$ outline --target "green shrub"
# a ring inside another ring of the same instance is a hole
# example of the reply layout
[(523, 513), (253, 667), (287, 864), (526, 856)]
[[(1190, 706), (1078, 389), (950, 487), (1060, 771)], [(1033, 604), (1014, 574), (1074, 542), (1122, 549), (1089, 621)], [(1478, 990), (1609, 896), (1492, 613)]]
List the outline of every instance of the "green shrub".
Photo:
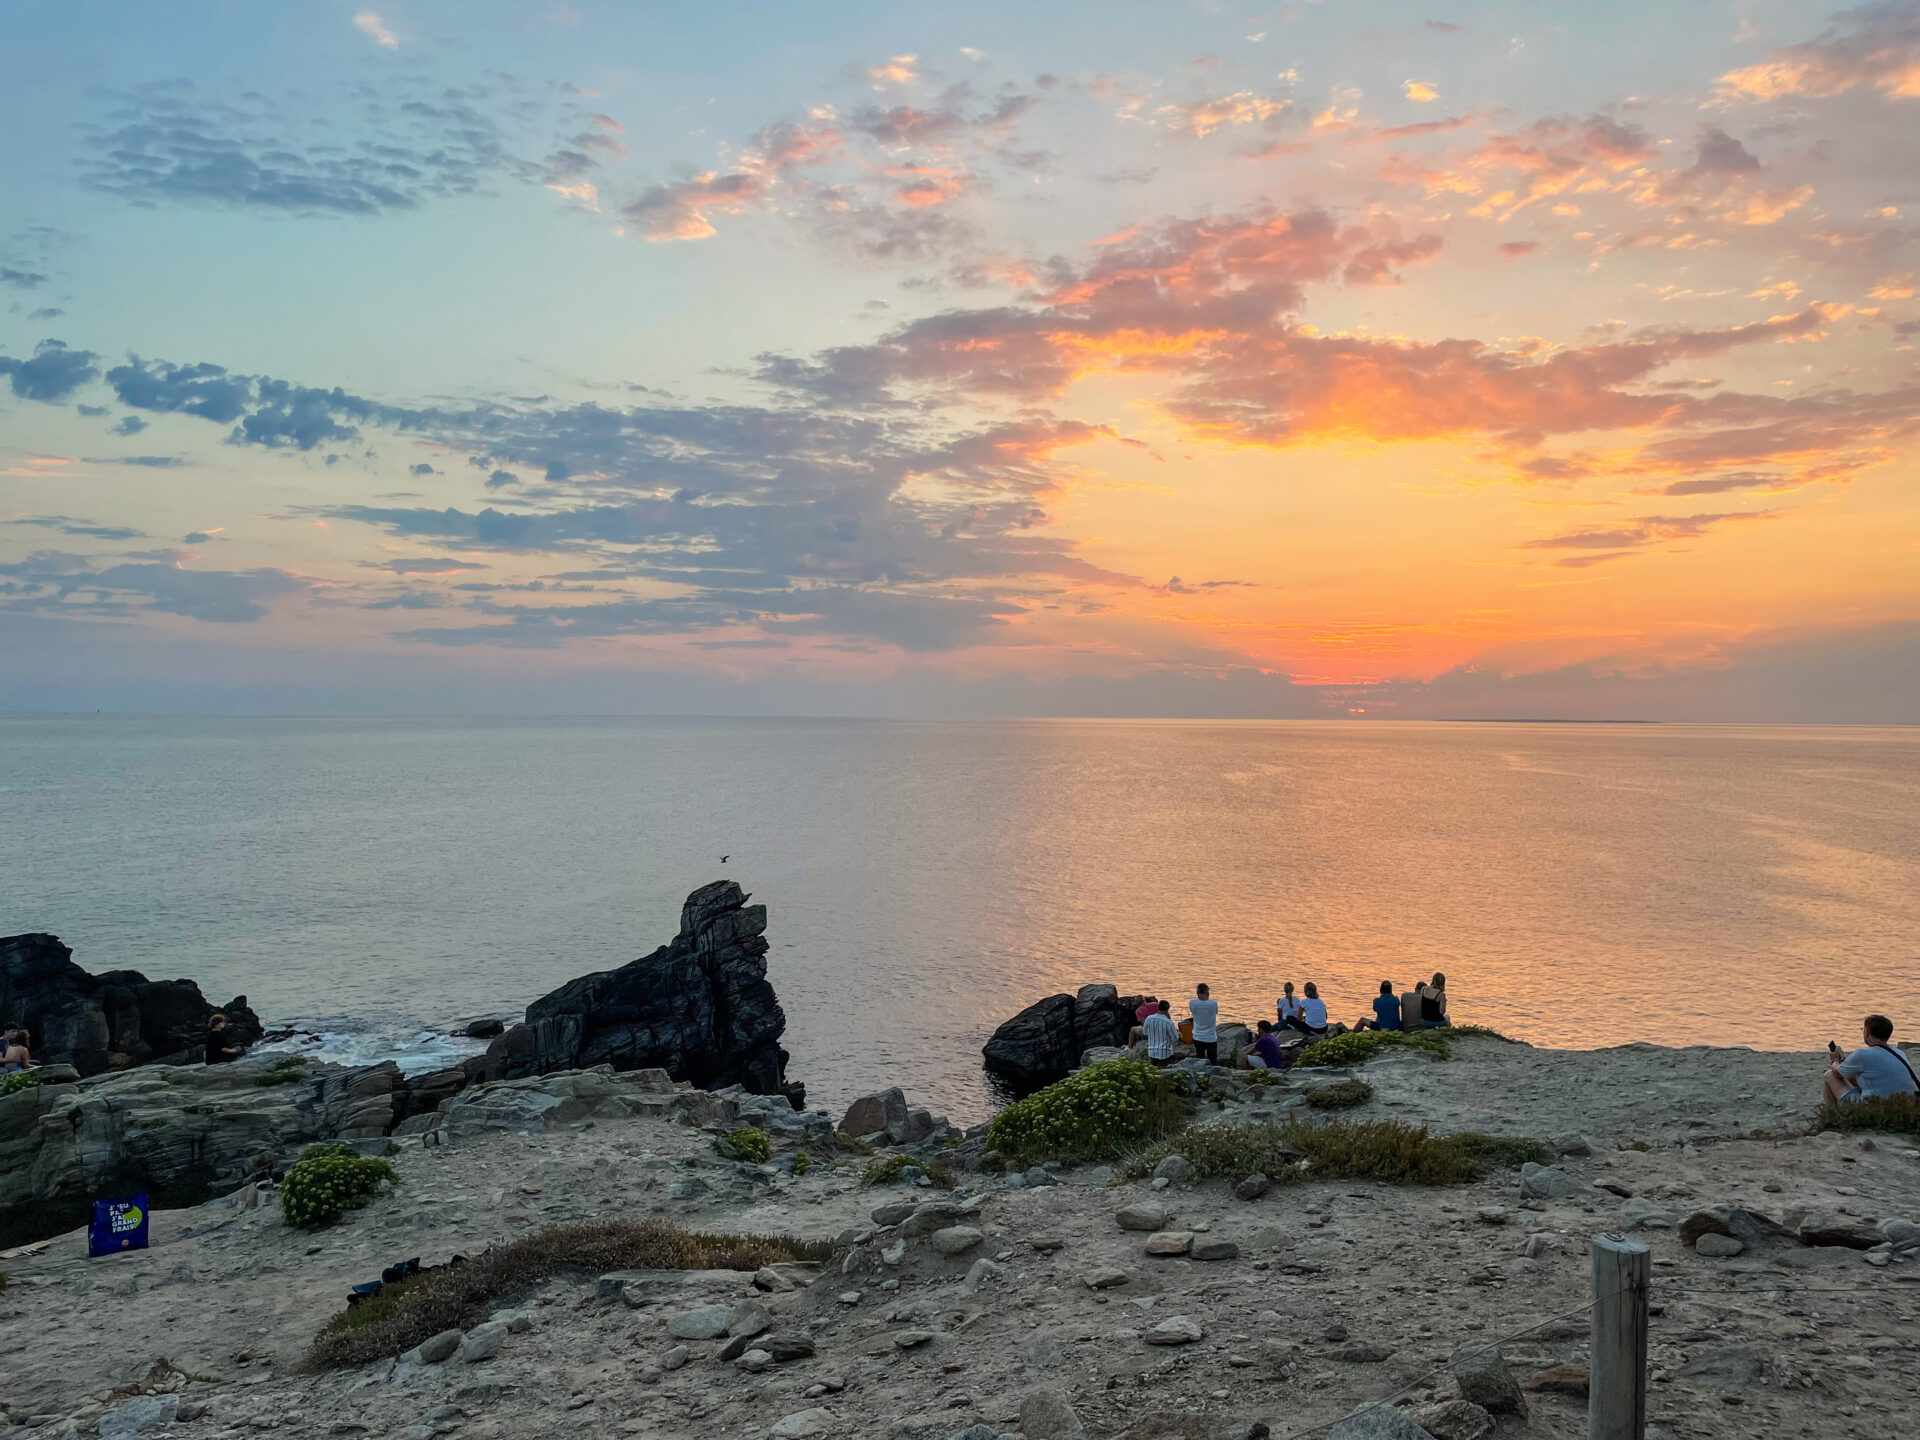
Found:
[(790, 1173), (797, 1177), (805, 1175), (811, 1167), (812, 1162), (806, 1150), (796, 1150), (793, 1154)]
[(1197, 1179), (1241, 1179), (1259, 1172), (1280, 1183), (1292, 1183), (1305, 1178), (1299, 1166), (1306, 1153), (1291, 1140), (1292, 1127), (1272, 1123), (1199, 1126), (1163, 1140), (1130, 1158), (1125, 1169), (1134, 1178), (1146, 1177), (1163, 1158), (1176, 1153), (1189, 1160)]
[(715, 1148), (721, 1155), (755, 1164), (764, 1164), (771, 1158), (772, 1146), (766, 1134), (751, 1127), (739, 1127), (715, 1139)]
[(835, 1131), (834, 1142), (837, 1149), (843, 1152), (858, 1156), (873, 1155), (874, 1147), (863, 1138), (842, 1133)]
[(275, 1059), (255, 1081), (258, 1087), (269, 1087), (302, 1082), (306, 1075), (306, 1061), (300, 1057), (286, 1056)]
[(870, 1164), (863, 1173), (862, 1184), (868, 1187), (900, 1181), (906, 1169), (916, 1168), (924, 1172), (935, 1187), (951, 1189), (958, 1181), (952, 1170), (942, 1162), (925, 1160), (905, 1154), (896, 1154)]
[(44, 1082), (38, 1070), (22, 1070), (7, 1076), (0, 1083), (0, 1096), (12, 1095), (28, 1089), (41, 1086)]
[(1347, 1078), (1305, 1089), (1305, 1096), (1309, 1104), (1320, 1109), (1348, 1109), (1364, 1104), (1372, 1098), (1375, 1092), (1370, 1084), (1356, 1078)]
[(1543, 1148), (1533, 1141), (1499, 1139), (1475, 1132), (1433, 1137), (1424, 1128), (1397, 1121), (1361, 1122), (1333, 1121), (1320, 1125), (1290, 1121), (1284, 1124), (1204, 1126), (1167, 1139), (1130, 1159), (1128, 1174), (1143, 1177), (1167, 1154), (1179, 1153), (1193, 1165), (1197, 1178), (1240, 1179), (1257, 1171), (1282, 1184), (1304, 1179), (1370, 1179), (1399, 1184), (1436, 1185), (1468, 1183), (1498, 1166), (1512, 1166), (1541, 1158)]
[(1310, 1068), (1350, 1066), (1364, 1063), (1384, 1048), (1401, 1047), (1417, 1050), (1442, 1059), (1450, 1058), (1450, 1047), (1439, 1031), (1404, 1032), (1382, 1031), (1364, 1031), (1335, 1036), (1311, 1043), (1302, 1050), (1295, 1065)]
[(593, 1275), (621, 1269), (726, 1269), (750, 1272), (768, 1264), (796, 1261), (825, 1261), (833, 1249), (830, 1241), (689, 1232), (660, 1219), (636, 1221), (599, 1221), (556, 1227), (491, 1249), (461, 1265), (440, 1268), (383, 1289), (380, 1295), (336, 1315), (319, 1333), (304, 1365), (310, 1370), (352, 1367), (396, 1355), (441, 1331), (480, 1324), (503, 1296), (528, 1294), (558, 1274)]
[(333, 1143), (309, 1147), (287, 1172), (280, 1186), (280, 1204), (286, 1223), (299, 1228), (313, 1229), (335, 1223), (348, 1208), (364, 1208), (383, 1182), (396, 1179), (392, 1167), (386, 1159), (358, 1157), (349, 1146)]
[(1842, 1105), (1822, 1105), (1819, 1115), (1820, 1128), (1840, 1131), (1877, 1130), (1920, 1135), (1920, 1096), (1906, 1094), (1896, 1096), (1872, 1098)]
[(1109, 1159), (1177, 1130), (1186, 1120), (1186, 1102), (1173, 1078), (1150, 1064), (1130, 1058), (1097, 1062), (1001, 1110), (992, 1122), (987, 1143), (1005, 1155), (1032, 1160), (1057, 1159), (1064, 1161)]

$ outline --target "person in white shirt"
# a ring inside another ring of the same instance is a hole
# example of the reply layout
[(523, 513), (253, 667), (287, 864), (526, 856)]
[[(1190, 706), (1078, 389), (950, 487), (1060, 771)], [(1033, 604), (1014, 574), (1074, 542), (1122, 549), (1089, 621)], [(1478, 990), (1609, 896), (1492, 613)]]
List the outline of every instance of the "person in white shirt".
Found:
[(1178, 1027), (1170, 1017), (1170, 1001), (1160, 1000), (1154, 1013), (1150, 1013), (1142, 1025), (1148, 1047), (1148, 1060), (1154, 1065), (1164, 1067), (1172, 1063), (1174, 1049), (1179, 1042)]
[(1315, 1038), (1324, 1038), (1328, 1028), (1328, 1012), (1325, 1002), (1319, 998), (1316, 986), (1313, 982), (1307, 982), (1304, 987), (1304, 995), (1300, 1003), (1301, 1011), (1300, 1022), (1294, 1027)]
[(1865, 1017), (1862, 1034), (1863, 1046), (1844, 1056), (1830, 1043), (1830, 1067), (1823, 1082), (1822, 1097), (1827, 1104), (1850, 1104), (1869, 1099), (1915, 1094), (1920, 1085), (1907, 1058), (1890, 1043), (1894, 1027), (1888, 1017), (1876, 1014)]
[(1301, 1014), (1301, 1003), (1295, 996), (1293, 982), (1289, 981), (1284, 983), (1282, 996), (1277, 1000), (1277, 1024), (1283, 1028), (1301, 1028), (1292, 1024)]
[(1210, 997), (1210, 989), (1206, 983), (1196, 985), (1195, 997), (1190, 1002), (1190, 1013), (1192, 1021), (1192, 1035), (1195, 1055), (1211, 1064), (1218, 1061), (1217, 1030), (1218, 1002)]

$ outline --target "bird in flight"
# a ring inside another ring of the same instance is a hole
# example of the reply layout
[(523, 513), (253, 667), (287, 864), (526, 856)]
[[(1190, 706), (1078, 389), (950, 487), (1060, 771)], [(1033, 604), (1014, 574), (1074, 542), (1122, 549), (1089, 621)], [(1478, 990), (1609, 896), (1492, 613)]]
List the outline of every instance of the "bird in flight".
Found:
[(730, 855), (722, 855), (720, 858), (720, 863), (724, 864), (728, 862), (730, 858)]

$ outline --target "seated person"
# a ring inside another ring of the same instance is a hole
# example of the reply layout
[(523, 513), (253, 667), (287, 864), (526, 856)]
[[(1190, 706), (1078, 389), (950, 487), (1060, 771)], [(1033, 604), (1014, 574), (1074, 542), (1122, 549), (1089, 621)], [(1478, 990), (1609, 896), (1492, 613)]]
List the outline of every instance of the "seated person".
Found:
[(1286, 1057), (1275, 1037), (1273, 1023), (1261, 1018), (1257, 1023), (1257, 1034), (1245, 1058), (1246, 1067), (1250, 1069), (1266, 1069), (1278, 1071), (1286, 1068)]
[(1295, 996), (1293, 983), (1289, 981), (1284, 983), (1282, 996), (1277, 1000), (1277, 1014), (1276, 1023), (1281, 1027), (1288, 1027), (1294, 1019), (1301, 1014), (1301, 1003)]
[(1889, 1043), (1894, 1029), (1889, 1017), (1872, 1013), (1863, 1020), (1862, 1047), (1844, 1055), (1830, 1042), (1830, 1067), (1823, 1081), (1822, 1094), (1825, 1103), (1844, 1104), (1920, 1091), (1912, 1066), (1903, 1054)]
[(1447, 1010), (1447, 1000), (1445, 988), (1446, 978), (1444, 973), (1436, 972), (1430, 982), (1422, 982), (1415, 986), (1420, 1000), (1422, 1030), (1450, 1026)]
[(1355, 1030), (1399, 1031), (1401, 1027), (1401, 1010), (1393, 982), (1384, 979), (1380, 984), (1379, 995), (1372, 1004), (1373, 1018), (1362, 1017), (1354, 1026)]
[(1145, 1021), (1158, 1007), (1157, 997), (1146, 996), (1134, 1011), (1136, 1023), (1129, 1031), (1128, 1046), (1136, 1044), (1143, 1038)]
[(1287, 1026), (1315, 1039), (1324, 1038), (1328, 1032), (1328, 1020), (1326, 1004), (1319, 998), (1316, 986), (1313, 982), (1306, 982), (1303, 997), (1299, 1002), (1300, 1013), (1287, 1021)]
[(23, 1028), (9, 1028), (0, 1042), (0, 1073), (10, 1074), (33, 1068), (30, 1056), (30, 1034)]

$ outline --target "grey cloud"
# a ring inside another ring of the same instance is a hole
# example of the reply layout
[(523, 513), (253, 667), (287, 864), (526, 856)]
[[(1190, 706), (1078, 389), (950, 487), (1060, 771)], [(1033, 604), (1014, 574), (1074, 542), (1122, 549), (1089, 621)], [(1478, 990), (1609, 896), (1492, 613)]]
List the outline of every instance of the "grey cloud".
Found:
[(186, 414), (221, 423), (238, 421), (228, 439), (233, 443), (309, 451), (324, 443), (350, 441), (361, 434), (355, 423), (378, 420), (397, 425), (407, 424), (408, 412), (384, 407), (335, 387), (329, 389), (301, 386), (280, 379), (232, 374), (220, 366), (207, 363), (177, 364), (134, 358), (105, 375), (123, 404), (151, 411)]
[(0, 266), (0, 283), (23, 289), (35, 288), (46, 282), (48, 278), (47, 274), (6, 266)]
[(54, 551), (38, 551), (19, 562), (0, 565), (0, 608), (72, 615), (124, 615), (141, 610), (173, 614), (210, 623), (248, 623), (265, 617), (267, 600), (303, 589), (306, 582), (278, 568), (243, 571), (191, 571), (163, 562), (114, 563), (96, 568), (95, 558)]
[(502, 469), (495, 469), (490, 474), (485, 484), (486, 488), (490, 490), (518, 484), (520, 478), (510, 471)]
[(214, 534), (204, 531), (191, 531), (181, 537), (182, 544), (195, 545), (210, 543), (217, 538)]
[(407, 591), (376, 601), (366, 603), (362, 608), (374, 611), (403, 609), (420, 610), (442, 608), (448, 603), (445, 597), (433, 591)]
[(110, 540), (121, 540), (145, 538), (146, 532), (130, 527), (102, 525), (65, 516), (37, 516), (16, 520), (9, 523), (55, 530), (62, 534)]
[(98, 373), (93, 352), (69, 349), (60, 339), (45, 339), (37, 345), (31, 359), (22, 360), (0, 355), (0, 373), (8, 376), (12, 392), (20, 398), (46, 402), (64, 400), (82, 385), (96, 378)]
[(487, 564), (444, 557), (413, 557), (379, 561), (360, 562), (364, 568), (381, 569), (396, 574), (436, 574), (489, 569)]
[(62, 307), (41, 307), (29, 312), (28, 319), (34, 321), (45, 321), (62, 317), (67, 313)]
[(409, 473), (416, 476), (425, 476), (440, 473), (430, 464), (422, 462), (412, 465), (409, 469)]
[(113, 427), (113, 432), (125, 436), (135, 435), (148, 428), (148, 422), (137, 416), (129, 415), (124, 417)]
[(157, 469), (183, 468), (187, 462), (179, 457), (152, 455), (134, 456), (102, 458), (88, 457), (88, 463), (108, 464)]
[(237, 420), (253, 396), (250, 379), (229, 375), (224, 367), (203, 363), (177, 365), (159, 361), (148, 363), (134, 356), (129, 363), (107, 371), (106, 380), (124, 404), (151, 411), (183, 413), (223, 424)]

